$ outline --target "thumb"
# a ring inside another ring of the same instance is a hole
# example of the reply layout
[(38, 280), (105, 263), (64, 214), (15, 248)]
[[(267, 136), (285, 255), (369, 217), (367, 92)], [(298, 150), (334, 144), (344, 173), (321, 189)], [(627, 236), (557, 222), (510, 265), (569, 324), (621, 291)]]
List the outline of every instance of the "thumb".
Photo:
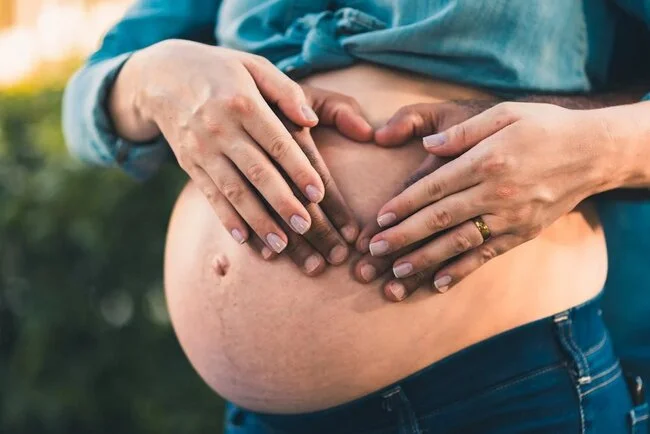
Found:
[(504, 114), (504, 110), (496, 106), (451, 127), (444, 131), (424, 137), (423, 142), (426, 151), (437, 156), (444, 157), (449, 157), (458, 156), (517, 120), (516, 116), (509, 114)]
[(361, 108), (355, 99), (339, 93), (313, 88), (305, 85), (303, 88), (312, 106), (320, 119), (320, 124), (335, 127), (340, 133), (353, 140), (363, 142), (372, 140), (374, 131), (372, 127), (363, 114)]
[(433, 133), (437, 131), (441, 112), (444, 110), (444, 104), (440, 103), (422, 103), (413, 105), (406, 106), (397, 111), (388, 121), (385, 125), (378, 129), (375, 134), (375, 141), (379, 146), (386, 147), (393, 147), (402, 145), (408, 140), (414, 137), (422, 137)]

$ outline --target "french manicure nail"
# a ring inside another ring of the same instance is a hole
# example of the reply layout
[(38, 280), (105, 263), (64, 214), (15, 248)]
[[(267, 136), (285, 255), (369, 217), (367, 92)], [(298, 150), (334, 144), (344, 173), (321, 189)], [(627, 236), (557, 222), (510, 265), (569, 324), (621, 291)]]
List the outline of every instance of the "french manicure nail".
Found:
[(410, 274), (413, 270), (413, 265), (409, 263), (403, 263), (393, 267), (393, 272), (396, 278), (401, 278), (406, 276)]
[(268, 247), (264, 246), (261, 251), (262, 257), (266, 260), (270, 259), (271, 255), (272, 257), (272, 252)]
[(373, 280), (376, 276), (377, 272), (375, 267), (369, 264), (365, 264), (360, 268), (360, 272), (361, 276), (365, 282), (369, 282)]
[(430, 148), (439, 146), (444, 145), (447, 139), (445, 134), (443, 133), (439, 133), (433, 135), (427, 136), (423, 138), (423, 143), (426, 148)]
[(343, 237), (347, 242), (352, 243), (356, 238), (357, 234), (357, 230), (354, 226), (350, 225), (346, 225), (341, 228), (341, 233)]
[(245, 240), (243, 235), (241, 231), (237, 229), (233, 229), (231, 232), (231, 234), (233, 238), (237, 243), (242, 244), (246, 241)]
[(301, 105), (301, 110), (306, 119), (311, 122), (316, 122), (319, 120), (317, 115), (311, 107), (307, 105)]
[(377, 222), (380, 227), (384, 227), (389, 225), (393, 223), (397, 219), (396, 214), (391, 212), (392, 213), (387, 213), (382, 215), (377, 218)]
[(376, 256), (386, 254), (389, 250), (389, 245), (387, 241), (383, 240), (375, 242), (369, 244), (369, 249), (372, 256)]
[(308, 222), (302, 217), (298, 215), (292, 215), (290, 219), (290, 224), (293, 230), (298, 233), (302, 235), (308, 231), (310, 226)]
[(287, 244), (284, 240), (274, 233), (271, 233), (267, 234), (266, 239), (269, 245), (276, 253), (280, 253), (286, 248)]
[(349, 252), (348, 248), (344, 246), (338, 245), (331, 249), (329, 256), (331, 263), (335, 264), (339, 264), (347, 259)]
[(306, 194), (308, 199), (313, 203), (318, 203), (322, 200), (324, 195), (323, 194), (318, 188), (312, 185), (307, 185), (305, 191), (306, 189)]
[(390, 282), (389, 285), (389, 291), (392, 293), (396, 300), (401, 301), (405, 298), (406, 294), (406, 290), (403, 284), (396, 282)]
[(451, 276), (444, 276), (434, 281), (434, 285), (437, 290), (442, 293), (446, 292), (448, 289), (449, 284), (453, 281), (452, 280)]
[(318, 269), (318, 268), (321, 264), (321, 258), (317, 255), (311, 255), (305, 260), (304, 267), (307, 272), (308, 273), (312, 273)]

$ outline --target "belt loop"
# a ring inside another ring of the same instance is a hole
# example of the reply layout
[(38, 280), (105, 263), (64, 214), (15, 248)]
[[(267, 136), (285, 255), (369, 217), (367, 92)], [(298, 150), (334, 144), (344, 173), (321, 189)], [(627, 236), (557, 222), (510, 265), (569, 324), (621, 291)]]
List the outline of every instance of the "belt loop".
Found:
[(592, 381), (590, 374), (588, 361), (582, 350), (574, 340), (573, 333), (572, 310), (567, 310), (554, 315), (553, 320), (558, 337), (562, 348), (570, 358), (575, 371), (577, 381), (580, 386), (588, 384)]
[(382, 394), (382, 407), (385, 411), (390, 412), (396, 411), (397, 413), (398, 434), (422, 434), (417, 418), (406, 395), (399, 385), (390, 389)]

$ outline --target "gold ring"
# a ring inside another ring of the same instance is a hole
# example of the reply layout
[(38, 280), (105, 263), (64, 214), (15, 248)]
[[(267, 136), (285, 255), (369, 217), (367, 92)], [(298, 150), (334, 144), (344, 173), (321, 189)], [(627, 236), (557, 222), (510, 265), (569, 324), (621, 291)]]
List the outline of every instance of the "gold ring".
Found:
[(477, 228), (481, 234), (484, 242), (488, 240), (491, 236), (491, 232), (489, 228), (486, 224), (481, 217), (477, 217), (473, 219), (472, 220)]

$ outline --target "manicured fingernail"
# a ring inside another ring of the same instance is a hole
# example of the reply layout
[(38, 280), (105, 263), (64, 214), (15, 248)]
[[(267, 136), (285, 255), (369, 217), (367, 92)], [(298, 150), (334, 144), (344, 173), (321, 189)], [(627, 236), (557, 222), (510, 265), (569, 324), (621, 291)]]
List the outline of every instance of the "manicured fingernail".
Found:
[(369, 244), (369, 249), (372, 256), (376, 256), (386, 254), (389, 250), (389, 245), (387, 241), (383, 240), (375, 242)]
[(354, 226), (350, 225), (345, 226), (341, 228), (341, 233), (343, 237), (346, 241), (350, 243), (354, 242), (358, 234), (357, 230)]
[(312, 122), (316, 122), (319, 120), (317, 115), (312, 108), (307, 105), (302, 105), (301, 108), (303, 114), (308, 121)]
[(231, 232), (231, 234), (234, 240), (240, 244), (243, 244), (245, 241), (244, 237), (241, 231), (237, 229), (233, 229)]
[(276, 253), (280, 253), (286, 248), (287, 244), (284, 240), (274, 233), (269, 233), (266, 237), (266, 239), (269, 245)]
[(403, 284), (396, 282), (390, 282), (388, 288), (389, 290), (395, 298), (396, 300), (401, 301), (406, 297), (406, 290)]
[(307, 273), (312, 273), (318, 269), (321, 264), (321, 259), (319, 255), (311, 255), (305, 260), (304, 265), (304, 267)]
[(262, 257), (267, 260), (271, 258), (273, 252), (268, 248), (269, 247), (264, 246), (261, 251)]
[(368, 251), (369, 247), (369, 238), (364, 238), (358, 241), (359, 251), (362, 253), (364, 253)]
[(442, 293), (446, 292), (448, 289), (449, 284), (453, 281), (452, 280), (451, 276), (444, 276), (434, 281), (434, 285), (437, 290)]
[(360, 268), (360, 272), (361, 276), (365, 282), (369, 282), (373, 280), (376, 276), (377, 272), (375, 267), (369, 264), (365, 264)]
[(393, 272), (396, 278), (401, 278), (406, 276), (410, 274), (413, 270), (413, 265), (409, 263), (403, 263), (393, 267)]
[(310, 226), (308, 222), (302, 217), (298, 215), (292, 215), (290, 219), (290, 224), (293, 230), (298, 233), (302, 235), (308, 231)]
[(329, 254), (329, 258), (331, 263), (335, 264), (339, 264), (347, 259), (349, 252), (348, 248), (344, 246), (338, 245), (331, 249)]
[(307, 185), (306, 190), (306, 194), (308, 199), (313, 203), (318, 203), (322, 200), (324, 195), (323, 194), (318, 188), (312, 185)]
[(444, 145), (447, 139), (445, 134), (443, 133), (439, 133), (433, 135), (427, 136), (423, 138), (423, 143), (426, 148), (430, 148), (439, 146)]
[(395, 213), (387, 213), (382, 215), (377, 218), (377, 222), (380, 227), (384, 227), (389, 225), (393, 223), (397, 218)]

